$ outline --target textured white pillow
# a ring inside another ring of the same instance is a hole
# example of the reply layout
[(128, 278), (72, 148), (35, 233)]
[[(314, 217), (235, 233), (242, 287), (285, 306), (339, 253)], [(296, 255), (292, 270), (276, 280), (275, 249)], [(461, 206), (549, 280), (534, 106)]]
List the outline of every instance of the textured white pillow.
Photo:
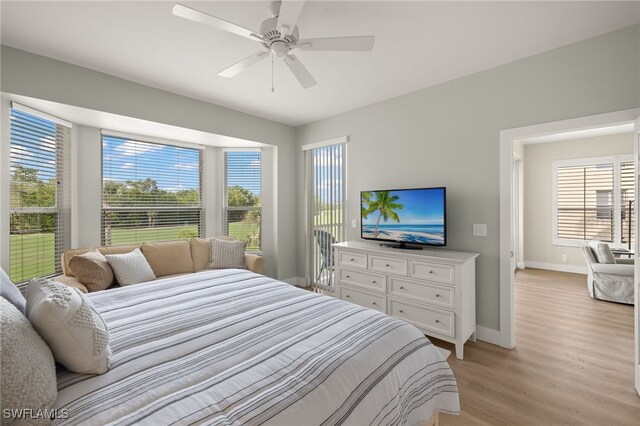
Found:
[(210, 262), (207, 266), (208, 269), (225, 269), (229, 268), (242, 269), (246, 269), (245, 262), (245, 255), (246, 241), (226, 240), (215, 238), (211, 239), (211, 249)]
[(114, 254), (105, 256), (114, 273), (116, 279), (121, 286), (124, 286), (154, 280), (156, 277), (150, 265), (139, 248), (128, 253), (122, 254)]
[(76, 289), (48, 279), (34, 279), (29, 282), (27, 290), (27, 316), (34, 327), (47, 343), (53, 353), (55, 360), (71, 371), (88, 374), (102, 374), (108, 370), (111, 362), (110, 335), (106, 325), (101, 317), (84, 294)]
[[(9, 409), (32, 410), (34, 415), (44, 410), (50, 409), (57, 397), (56, 369), (51, 350), (34, 329), (27, 318), (12, 304), (0, 297), (0, 315), (1, 319), (0, 334), (1, 363), (0, 380), (0, 407), (4, 416)], [(9, 418), (3, 416), (1, 424), (49, 424), (50, 420), (46, 418), (37, 419)]]

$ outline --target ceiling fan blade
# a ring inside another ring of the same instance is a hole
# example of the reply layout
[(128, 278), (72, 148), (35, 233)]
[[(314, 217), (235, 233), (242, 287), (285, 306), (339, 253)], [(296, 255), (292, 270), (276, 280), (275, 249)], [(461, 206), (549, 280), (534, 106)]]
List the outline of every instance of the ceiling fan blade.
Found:
[(180, 4), (175, 4), (171, 12), (176, 16), (200, 23), (225, 31), (229, 32), (254, 40), (262, 40), (263, 38), (255, 32), (217, 17), (190, 8)]
[(285, 63), (304, 88), (308, 88), (313, 86), (317, 84), (316, 80), (313, 77), (295, 55), (291, 54), (283, 57)]
[(252, 65), (258, 62), (268, 56), (270, 52), (266, 51), (261, 51), (255, 53), (248, 57), (236, 63), (230, 67), (218, 73), (218, 75), (224, 77), (229, 78), (233, 77), (246, 69)]
[[(298, 19), (305, 4), (305, 1), (295, 1), (291, 0), (287, 1), (282, 1), (280, 8), (277, 25), (277, 29), (281, 31), (283, 37), (291, 33), (295, 27)], [(280, 29), (286, 27), (284, 30)]]
[(306, 39), (300, 40), (296, 46), (302, 50), (315, 51), (370, 51), (373, 49), (375, 42), (375, 36), (354, 36), (350, 37), (340, 37), (322, 38)]

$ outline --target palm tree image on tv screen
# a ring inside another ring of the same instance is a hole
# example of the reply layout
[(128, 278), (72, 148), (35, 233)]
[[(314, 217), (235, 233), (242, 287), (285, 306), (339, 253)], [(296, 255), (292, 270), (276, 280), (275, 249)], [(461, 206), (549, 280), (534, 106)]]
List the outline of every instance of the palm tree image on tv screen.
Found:
[(419, 244), (438, 245), (445, 245), (445, 188), (431, 188), (429, 189), (417, 189), (378, 191), (362, 191), (361, 196), (362, 238)]

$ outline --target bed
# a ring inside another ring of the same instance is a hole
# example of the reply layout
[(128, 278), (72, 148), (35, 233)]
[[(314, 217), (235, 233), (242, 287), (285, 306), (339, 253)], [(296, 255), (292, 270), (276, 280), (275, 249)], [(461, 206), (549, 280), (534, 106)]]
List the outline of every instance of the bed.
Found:
[(77, 374), (58, 366), (58, 397), (54, 408), (68, 413), (68, 418), (55, 420), (53, 424), (112, 424), (116, 425), (203, 424), (215, 425), (248, 424), (297, 425), (373, 424), (381, 425), (426, 423), (438, 412), (459, 413), (459, 402), (455, 378), (439, 351), (414, 327), (402, 321), (359, 306), (308, 291), (245, 270), (227, 269), (202, 272), (89, 294), (90, 299), (109, 327), (111, 335), (112, 365), (107, 373), (97, 376)]

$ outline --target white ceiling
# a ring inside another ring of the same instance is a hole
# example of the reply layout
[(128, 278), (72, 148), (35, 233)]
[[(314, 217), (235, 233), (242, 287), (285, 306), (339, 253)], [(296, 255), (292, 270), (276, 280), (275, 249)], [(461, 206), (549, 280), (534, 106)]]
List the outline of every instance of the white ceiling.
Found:
[[(639, 2), (426, 2), (366, 1), (307, 2), (298, 23), (301, 38), (358, 35), (376, 35), (376, 44), (372, 53), (320, 52), (297, 52), (298, 56), (318, 81), (318, 86), (303, 90), (282, 62), (275, 62), (275, 92), (271, 93), (271, 61), (263, 61), (231, 80), (217, 76), (217, 72), (258, 50), (259, 45), (247, 39), (175, 17), (170, 13), (174, 2), (100, 2), (88, 1), (55, 2), (1, 1), (1, 39), (4, 44), (187, 96), (221, 105), (296, 126), (350, 110), (635, 24), (640, 21)], [(270, 16), (266, 1), (250, 2), (184, 1), (186, 5), (258, 31), (260, 22)]]

